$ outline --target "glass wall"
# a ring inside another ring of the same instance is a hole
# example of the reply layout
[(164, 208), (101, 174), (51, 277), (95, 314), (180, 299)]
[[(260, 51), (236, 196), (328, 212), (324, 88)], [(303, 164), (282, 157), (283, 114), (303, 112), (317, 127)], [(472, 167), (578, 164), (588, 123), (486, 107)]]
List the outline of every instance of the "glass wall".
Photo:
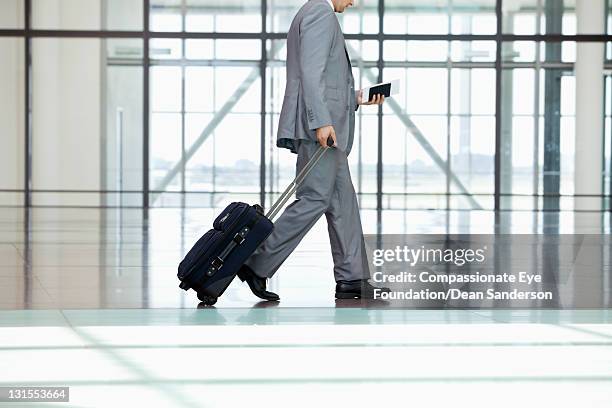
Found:
[[(518, 35), (549, 34), (576, 35), (576, 17), (575, 10), (576, 0), (515, 0), (504, 2), (502, 24), (504, 33), (510, 33)], [(602, 9), (602, 19), (604, 15)]]
[[(495, 121), (495, 41), (387, 41), (384, 45), (384, 57), (388, 67), (384, 70), (387, 78), (400, 79), (401, 89), (399, 95), (385, 103), (383, 124), (384, 192), (396, 195), (388, 199), (392, 208), (410, 207), (443, 208), (448, 205), (454, 208), (492, 208), (494, 189)], [(448, 204), (447, 193), (454, 194)]]
[[(82, 38), (33, 38), (32, 46), (32, 205), (141, 205), (142, 177), (142, 67), (138, 64), (142, 49), (142, 40)], [(123, 61), (120, 65), (117, 56), (123, 53)]]
[(23, 38), (5, 37), (0, 37), (0, 89), (0, 122), (1, 126), (0, 133), (1, 144), (0, 153), (0, 205), (21, 205), (23, 201), (23, 194), (25, 178), (24, 171), (25, 167), (24, 132), (25, 119), (24, 115), (25, 109), (25, 100), (24, 85), (25, 81), (24, 62), (24, 42)]
[(496, 0), (462, 0), (440, 1), (406, 0), (385, 0), (384, 32), (388, 34), (436, 34), (440, 35), (453, 34), (493, 34), (497, 33), (496, 24)]
[(32, 29), (59, 30), (142, 30), (143, 13), (142, 0), (30, 0), (32, 8)]
[(0, 11), (2, 11), (0, 14), (0, 29), (19, 29), (24, 27), (24, 4), (23, 0), (3, 0)]
[[(153, 38), (150, 43), (151, 64), (150, 73), (150, 190), (150, 206), (182, 205), (195, 206), (221, 206), (239, 197), (248, 201), (258, 200), (260, 192), (261, 115), (261, 85), (260, 64), (262, 48), (260, 39), (204, 38), (183, 38)], [(238, 30), (245, 34), (261, 31), (260, 3), (256, 1), (242, 1), (226, 2), (222, 5), (201, 1), (172, 2), (168, 1), (152, 1), (151, 6), (151, 29), (160, 32), (184, 31), (221, 33)]]
[[(286, 32), (304, 0), (5, 0), (0, 3), (0, 27), (2, 130), (0, 204), (20, 205), (27, 196), (33, 205), (138, 206), (180, 206), (219, 207), (234, 199), (270, 204), (294, 176), (296, 156), (275, 146), (277, 124), (285, 89)], [(355, 141), (349, 159), (353, 180), (363, 209), (391, 208), (476, 209), (574, 209), (576, 138), (576, 65), (582, 40), (573, 36), (579, 31), (575, 0), (506, 0), (500, 8), (496, 0), (357, 0), (354, 7), (337, 16), (345, 35), (357, 89), (381, 80), (400, 80), (400, 94), (388, 99), (383, 108), (363, 107), (357, 111)], [(609, 209), (612, 170), (611, 77), (605, 74), (602, 164), (603, 199)], [(605, 73), (611, 68), (612, 43), (603, 35), (588, 41), (606, 45)], [(610, 0), (599, 13), (606, 24), (602, 32), (611, 30)], [(31, 106), (31, 121), (24, 120), (27, 101)], [(25, 9), (30, 9), (30, 27), (26, 27)]]
[(231, 0), (221, 1), (199, 0), (150, 0), (150, 31), (169, 32), (231, 32), (257, 33), (262, 31), (261, 18), (261, 0)]
[[(354, 5), (349, 11), (342, 14), (338, 14), (338, 19), (345, 34), (354, 34), (358, 33), (369, 34), (373, 34), (378, 33), (379, 19), (379, 4), (378, 0), (360, 0), (354, 1)], [(267, 9), (267, 23), (268, 31), (275, 33), (283, 33), (287, 32), (295, 15), (298, 11), (305, 1), (301, 0), (265, 0)]]
[[(577, 134), (576, 113), (577, 100), (575, 67), (577, 60), (577, 42), (552, 42), (519, 41), (505, 43), (503, 50), (501, 134), (501, 209), (530, 209), (571, 210), (576, 206), (575, 185), (580, 182), (575, 176), (576, 143), (588, 135)], [(603, 128), (603, 145), (602, 193), (609, 196), (609, 180), (610, 162), (609, 154), (610, 136), (608, 113), (605, 113)], [(605, 109), (609, 113), (610, 88), (606, 85)], [(608, 83), (608, 76), (601, 78), (601, 86)], [(604, 200), (603, 207), (608, 207), (609, 197)]]
[(106, 68), (103, 72), (103, 100), (102, 104), (104, 124), (101, 147), (102, 151), (101, 182), (103, 191), (114, 191), (118, 193), (106, 193), (102, 195), (103, 205), (142, 206), (143, 174), (143, 71), (142, 63), (143, 43), (141, 39), (113, 39), (103, 40), (106, 56)]

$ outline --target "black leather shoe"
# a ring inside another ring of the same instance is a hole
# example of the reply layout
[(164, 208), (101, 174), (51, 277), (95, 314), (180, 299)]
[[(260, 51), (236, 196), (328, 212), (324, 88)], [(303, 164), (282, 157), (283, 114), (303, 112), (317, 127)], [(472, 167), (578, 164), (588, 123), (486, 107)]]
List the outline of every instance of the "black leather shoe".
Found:
[(352, 280), (350, 281), (338, 281), (336, 285), (336, 290), (335, 297), (338, 299), (374, 299), (376, 293), (379, 297), (382, 292), (391, 292), (390, 288), (380, 287), (375, 287), (366, 280)]
[(266, 278), (263, 278), (256, 275), (251, 268), (244, 264), (239, 271), (237, 275), (242, 282), (246, 281), (254, 295), (262, 299), (270, 301), (279, 301), (279, 296), (275, 293), (266, 290)]

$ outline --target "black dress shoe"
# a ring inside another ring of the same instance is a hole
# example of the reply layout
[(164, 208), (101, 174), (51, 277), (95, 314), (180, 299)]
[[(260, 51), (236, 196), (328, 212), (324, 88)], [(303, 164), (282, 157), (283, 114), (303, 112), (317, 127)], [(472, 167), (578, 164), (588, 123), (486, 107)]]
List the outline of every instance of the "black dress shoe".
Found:
[(384, 292), (388, 293), (392, 291), (388, 288), (382, 287), (375, 287), (366, 280), (352, 280), (350, 281), (338, 281), (336, 285), (336, 290), (335, 297), (338, 299), (374, 299), (375, 295), (381, 296), (379, 295)]
[(246, 281), (250, 288), (253, 293), (258, 297), (265, 300), (271, 301), (275, 301), (279, 300), (279, 296), (275, 293), (266, 290), (266, 278), (263, 278), (256, 275), (251, 268), (244, 264), (239, 271), (237, 275), (242, 282)]

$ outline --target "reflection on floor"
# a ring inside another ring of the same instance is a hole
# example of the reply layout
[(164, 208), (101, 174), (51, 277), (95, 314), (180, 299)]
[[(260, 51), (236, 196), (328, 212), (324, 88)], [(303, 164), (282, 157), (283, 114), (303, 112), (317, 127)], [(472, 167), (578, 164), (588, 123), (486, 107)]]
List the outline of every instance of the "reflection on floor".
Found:
[(360, 407), (411, 406), (528, 407), (539, 406), (604, 408), (612, 405), (612, 314), (607, 311), (375, 311), (346, 308), (222, 308), (216, 309), (81, 310), (49, 311), (40, 310), (0, 311), (0, 386), (70, 386), (70, 406), (87, 407), (131, 406), (177, 407), (282, 407), (341, 406)]
[[(37, 208), (27, 211), (21, 208), (0, 208), (0, 309), (167, 308), (194, 308), (199, 304), (193, 293), (186, 293), (177, 287), (176, 268), (185, 253), (200, 235), (208, 229), (220, 209), (150, 209), (146, 221), (141, 209), (105, 209)], [(385, 234), (394, 233), (562, 233), (610, 233), (610, 213), (558, 213), (504, 212), (497, 214), (487, 211), (383, 211), (380, 231)], [(325, 220), (323, 217), (315, 226), (271, 281), (271, 288), (281, 295), (280, 307), (334, 307), (332, 263)], [(237, 279), (218, 302), (217, 307), (251, 307), (259, 300)], [(362, 211), (364, 234), (377, 233), (377, 212)]]
[[(324, 219), (318, 223), (271, 283), (283, 300), (279, 303), (257, 302), (244, 285), (236, 281), (215, 308), (198, 308), (195, 296), (179, 291), (175, 274), (177, 263), (196, 238), (209, 227), (216, 210), (151, 209), (146, 223), (141, 210), (58, 209), (42, 208), (31, 210), (0, 208), (0, 310), (0, 349), (0, 386), (70, 386), (70, 403), (53, 406), (103, 407), (116, 406), (191, 407), (432, 406), (511, 407), (612, 407), (612, 310), (363, 310), (353, 301), (334, 301), (330, 252)], [(548, 214), (472, 212), (387, 211), (382, 214), (382, 233), (574, 233), (610, 233), (610, 214)], [(376, 233), (377, 213), (363, 212), (364, 232)]]

